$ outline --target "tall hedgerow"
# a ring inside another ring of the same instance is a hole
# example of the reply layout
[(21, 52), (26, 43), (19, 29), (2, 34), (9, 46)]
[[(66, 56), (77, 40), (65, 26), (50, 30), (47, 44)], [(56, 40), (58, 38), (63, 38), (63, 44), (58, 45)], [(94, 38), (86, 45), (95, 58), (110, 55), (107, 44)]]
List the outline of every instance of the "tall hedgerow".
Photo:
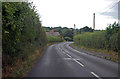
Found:
[(5, 60), (8, 60), (3, 63), (6, 63), (10, 65), (12, 65), (14, 62), (15, 61), (19, 59), (24, 61), (31, 53), (34, 53), (34, 50), (37, 48), (42, 48), (47, 45), (47, 40), (45, 32), (41, 25), (41, 21), (39, 20), (39, 16), (36, 11), (34, 7), (31, 3), (21, 2), (3, 2), (2, 5), (2, 36), (3, 55), (3, 62), (5, 58)]
[(47, 36), (48, 43), (61, 42), (63, 41), (61, 37), (57, 36), (58, 37), (51, 36)]
[(100, 32), (98, 31), (94, 33), (88, 32), (75, 36), (74, 35), (74, 40), (75, 44), (78, 44), (83, 46), (90, 47), (95, 48), (93, 47), (100, 48), (104, 48), (105, 46), (105, 37), (104, 36), (105, 32), (104, 31)]
[(118, 27), (118, 23), (115, 22), (115, 23), (109, 25), (109, 27), (107, 27), (105, 35), (106, 39), (106, 49), (109, 50), (119, 51), (119, 49), (118, 44), (119, 46), (118, 42), (120, 41), (119, 36), (120, 38), (120, 35), (118, 34), (120, 30), (120, 27)]
[(115, 22), (114, 24), (110, 25), (109, 26), (105, 31), (95, 31), (91, 33), (92, 32), (88, 32), (84, 33), (74, 36), (74, 40), (75, 44), (87, 47), (94, 48), (103, 49), (107, 49), (109, 52), (109, 50), (116, 51), (116, 52), (120, 51), (120, 27), (117, 26), (119, 25)]

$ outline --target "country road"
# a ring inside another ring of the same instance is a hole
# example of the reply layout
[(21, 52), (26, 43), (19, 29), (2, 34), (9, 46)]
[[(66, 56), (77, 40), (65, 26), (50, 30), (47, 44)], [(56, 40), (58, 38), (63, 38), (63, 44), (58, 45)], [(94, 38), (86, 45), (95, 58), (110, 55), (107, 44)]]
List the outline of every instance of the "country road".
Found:
[(97, 79), (102, 79), (104, 77), (118, 77), (118, 64), (114, 62), (113, 62), (100, 58), (90, 55), (87, 54), (83, 52), (80, 52), (70, 47), (69, 44), (73, 43), (71, 42), (63, 42), (61, 43), (55, 44), (48, 47), (42, 56), (41, 56), (28, 74), (27, 76), (30, 77), (93, 77)]

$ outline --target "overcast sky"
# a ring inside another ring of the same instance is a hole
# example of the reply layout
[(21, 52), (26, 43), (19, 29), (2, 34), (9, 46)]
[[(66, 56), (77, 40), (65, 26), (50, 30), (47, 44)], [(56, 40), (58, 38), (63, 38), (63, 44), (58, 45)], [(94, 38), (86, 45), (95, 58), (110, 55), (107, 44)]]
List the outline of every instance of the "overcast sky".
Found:
[(92, 27), (93, 27), (93, 13), (96, 13), (96, 25), (95, 29), (101, 29), (101, 30), (106, 28), (109, 23), (114, 23), (115, 20), (116, 22), (118, 18), (117, 6), (116, 2), (120, 1), (120, 0), (31, 0), (33, 1), (35, 6), (36, 6), (36, 10), (37, 9), (39, 14), (40, 14), (42, 22), (42, 25), (48, 27), (46, 26), (59, 27), (57, 26), (66, 27), (73, 28), (74, 26), (74, 24), (76, 24), (76, 28), (81, 28), (85, 26)]

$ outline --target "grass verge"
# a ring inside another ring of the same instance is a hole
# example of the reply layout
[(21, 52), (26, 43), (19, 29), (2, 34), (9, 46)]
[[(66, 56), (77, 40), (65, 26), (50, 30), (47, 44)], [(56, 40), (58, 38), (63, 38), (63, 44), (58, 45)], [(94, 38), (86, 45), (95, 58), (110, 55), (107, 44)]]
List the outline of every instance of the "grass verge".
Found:
[(18, 61), (14, 64), (16, 65), (10, 66), (8, 65), (3, 68), (7, 68), (5, 70), (7, 71), (3, 72), (3, 76), (1, 77), (21, 77), (19, 78), (24, 77), (28, 76), (27, 75), (27, 72), (31, 71), (30, 70), (34, 65), (38, 59), (39, 57), (40, 59), (40, 57), (44, 52), (47, 47), (53, 44), (59, 43), (57, 42), (53, 43), (51, 43), (47, 44), (47, 46), (43, 48), (34, 50), (34, 53), (31, 54), (27, 57), (29, 58), (23, 61), (21, 60), (16, 60)]
[[(118, 52), (110, 51), (103, 49), (90, 48), (78, 45), (77, 45), (74, 43), (73, 42), (70, 46), (73, 47), (71, 45), (73, 45), (80, 48), (80, 49), (85, 50), (91, 51), (94, 52), (98, 52), (103, 54), (110, 55), (110, 57), (104, 56), (102, 58), (115, 62), (116, 62), (120, 61), (118, 59)], [(94, 53), (93, 55), (95, 56)]]
[(34, 53), (30, 54), (27, 59), (23, 61), (19, 59), (18, 59), (14, 65), (7, 65), (3, 68), (6, 68), (4, 69), (5, 71), (3, 73), (3, 77), (22, 77), (26, 76), (26, 74), (31, 68), (35, 63), (37, 59), (41, 56), (47, 46), (46, 47), (39, 49), (34, 50)]

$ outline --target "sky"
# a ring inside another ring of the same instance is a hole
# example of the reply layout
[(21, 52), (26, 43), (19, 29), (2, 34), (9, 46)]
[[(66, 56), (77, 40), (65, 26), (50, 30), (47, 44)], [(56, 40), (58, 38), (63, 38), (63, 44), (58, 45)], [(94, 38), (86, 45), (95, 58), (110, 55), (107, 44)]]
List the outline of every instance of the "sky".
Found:
[(116, 21), (118, 22), (118, 8), (116, 3), (120, 0), (32, 0), (34, 5), (36, 6), (37, 11), (41, 18), (40, 19), (42, 22), (42, 26), (48, 27), (56, 27), (60, 26), (63, 27), (74, 28), (74, 23), (76, 26), (76, 28), (81, 28), (87, 26), (89, 27), (93, 27), (93, 13), (96, 13), (95, 25), (95, 29), (98, 30), (105, 30), (108, 25), (109, 24), (114, 23)]

